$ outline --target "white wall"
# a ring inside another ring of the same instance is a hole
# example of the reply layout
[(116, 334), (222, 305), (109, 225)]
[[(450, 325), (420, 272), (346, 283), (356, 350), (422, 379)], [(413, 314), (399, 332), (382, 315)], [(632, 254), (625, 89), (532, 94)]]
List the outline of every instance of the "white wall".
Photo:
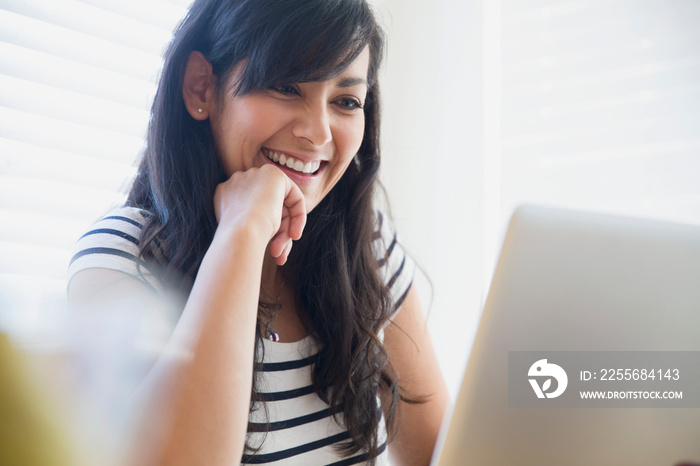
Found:
[[(390, 47), (382, 82), (384, 94), (384, 178), (402, 239), (434, 283), (435, 297), (428, 314), (428, 322), (451, 393), (455, 394), (475, 331), (482, 303), (509, 216), (517, 204), (535, 203), (700, 224), (700, 104), (700, 4), (694, 0), (597, 0), (593, 1), (537, 0), (424, 1), (376, 0), (389, 33)], [(420, 286), (425, 299), (430, 289)]]
[(482, 271), (482, 145), (482, 43), (480, 2), (463, 2), (448, 0), (429, 2), (407, 2), (399, 0), (377, 0), (376, 4), (389, 35), (389, 47), (382, 78), (383, 106), (383, 181), (388, 192), (398, 230), (407, 248), (432, 282), (432, 291), (426, 280), (417, 277), (433, 341), (451, 392), (456, 393), (478, 321), (484, 286)]

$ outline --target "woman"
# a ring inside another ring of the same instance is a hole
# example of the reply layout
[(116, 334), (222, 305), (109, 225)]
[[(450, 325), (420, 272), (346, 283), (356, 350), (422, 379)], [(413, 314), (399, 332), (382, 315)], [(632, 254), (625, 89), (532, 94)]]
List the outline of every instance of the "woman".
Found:
[[(147, 378), (151, 393), (171, 415), (158, 452), (162, 464), (231, 464), (235, 462), (289, 464), (385, 464), (390, 453), (398, 464), (426, 464), (430, 458), (448, 396), (422, 318), (419, 301), (411, 286), (412, 268), (386, 218), (373, 207), (379, 162), (379, 110), (377, 74), (384, 47), (383, 34), (364, 0), (197, 0), (178, 28), (169, 47), (153, 108), (145, 153), (125, 207), (106, 217), (80, 240), (71, 267), (70, 297), (73, 302), (93, 301), (95, 288), (121, 296), (163, 295), (175, 291), (183, 295), (179, 320), (166, 350)], [(165, 403), (160, 395), (170, 385), (178, 388)], [(179, 360), (167, 355), (184, 352), (189, 356)], [(145, 307), (145, 299), (130, 300)]]

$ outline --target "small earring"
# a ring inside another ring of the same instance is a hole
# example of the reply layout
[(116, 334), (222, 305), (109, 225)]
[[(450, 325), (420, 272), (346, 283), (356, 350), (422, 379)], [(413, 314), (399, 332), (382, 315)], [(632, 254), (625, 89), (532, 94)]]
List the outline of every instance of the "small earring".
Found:
[(201, 108), (199, 108), (197, 109), (198, 113), (202, 113), (203, 111), (203, 109)]

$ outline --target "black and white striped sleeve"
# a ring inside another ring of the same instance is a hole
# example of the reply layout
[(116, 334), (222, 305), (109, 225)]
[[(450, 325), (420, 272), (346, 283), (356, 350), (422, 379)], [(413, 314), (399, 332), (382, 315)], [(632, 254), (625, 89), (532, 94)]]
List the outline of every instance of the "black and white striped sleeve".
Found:
[(415, 268), (415, 264), (411, 258), (406, 252), (401, 244), (397, 233), (389, 219), (381, 211), (377, 211), (377, 230), (374, 235), (375, 248), (377, 252), (377, 256), (380, 273), (391, 292), (394, 314), (399, 310), (412, 284)]
[(75, 244), (71, 261), (69, 265), (67, 277), (69, 283), (76, 274), (84, 270), (97, 268), (118, 271), (133, 277), (143, 282), (155, 290), (159, 290), (159, 284), (148, 264), (139, 260), (139, 240), (145, 220), (144, 213), (139, 209), (131, 207), (123, 207), (112, 211), (92, 226)]

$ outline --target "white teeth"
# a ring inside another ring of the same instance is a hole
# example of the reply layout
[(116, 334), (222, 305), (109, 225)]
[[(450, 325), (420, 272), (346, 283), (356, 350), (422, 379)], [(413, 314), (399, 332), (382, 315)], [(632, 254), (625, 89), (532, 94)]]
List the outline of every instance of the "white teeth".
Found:
[(314, 173), (320, 168), (321, 161), (310, 161), (305, 163), (299, 160), (297, 160), (284, 154), (273, 151), (264, 150), (263, 152), (266, 157), (273, 161), (296, 171), (309, 174)]

